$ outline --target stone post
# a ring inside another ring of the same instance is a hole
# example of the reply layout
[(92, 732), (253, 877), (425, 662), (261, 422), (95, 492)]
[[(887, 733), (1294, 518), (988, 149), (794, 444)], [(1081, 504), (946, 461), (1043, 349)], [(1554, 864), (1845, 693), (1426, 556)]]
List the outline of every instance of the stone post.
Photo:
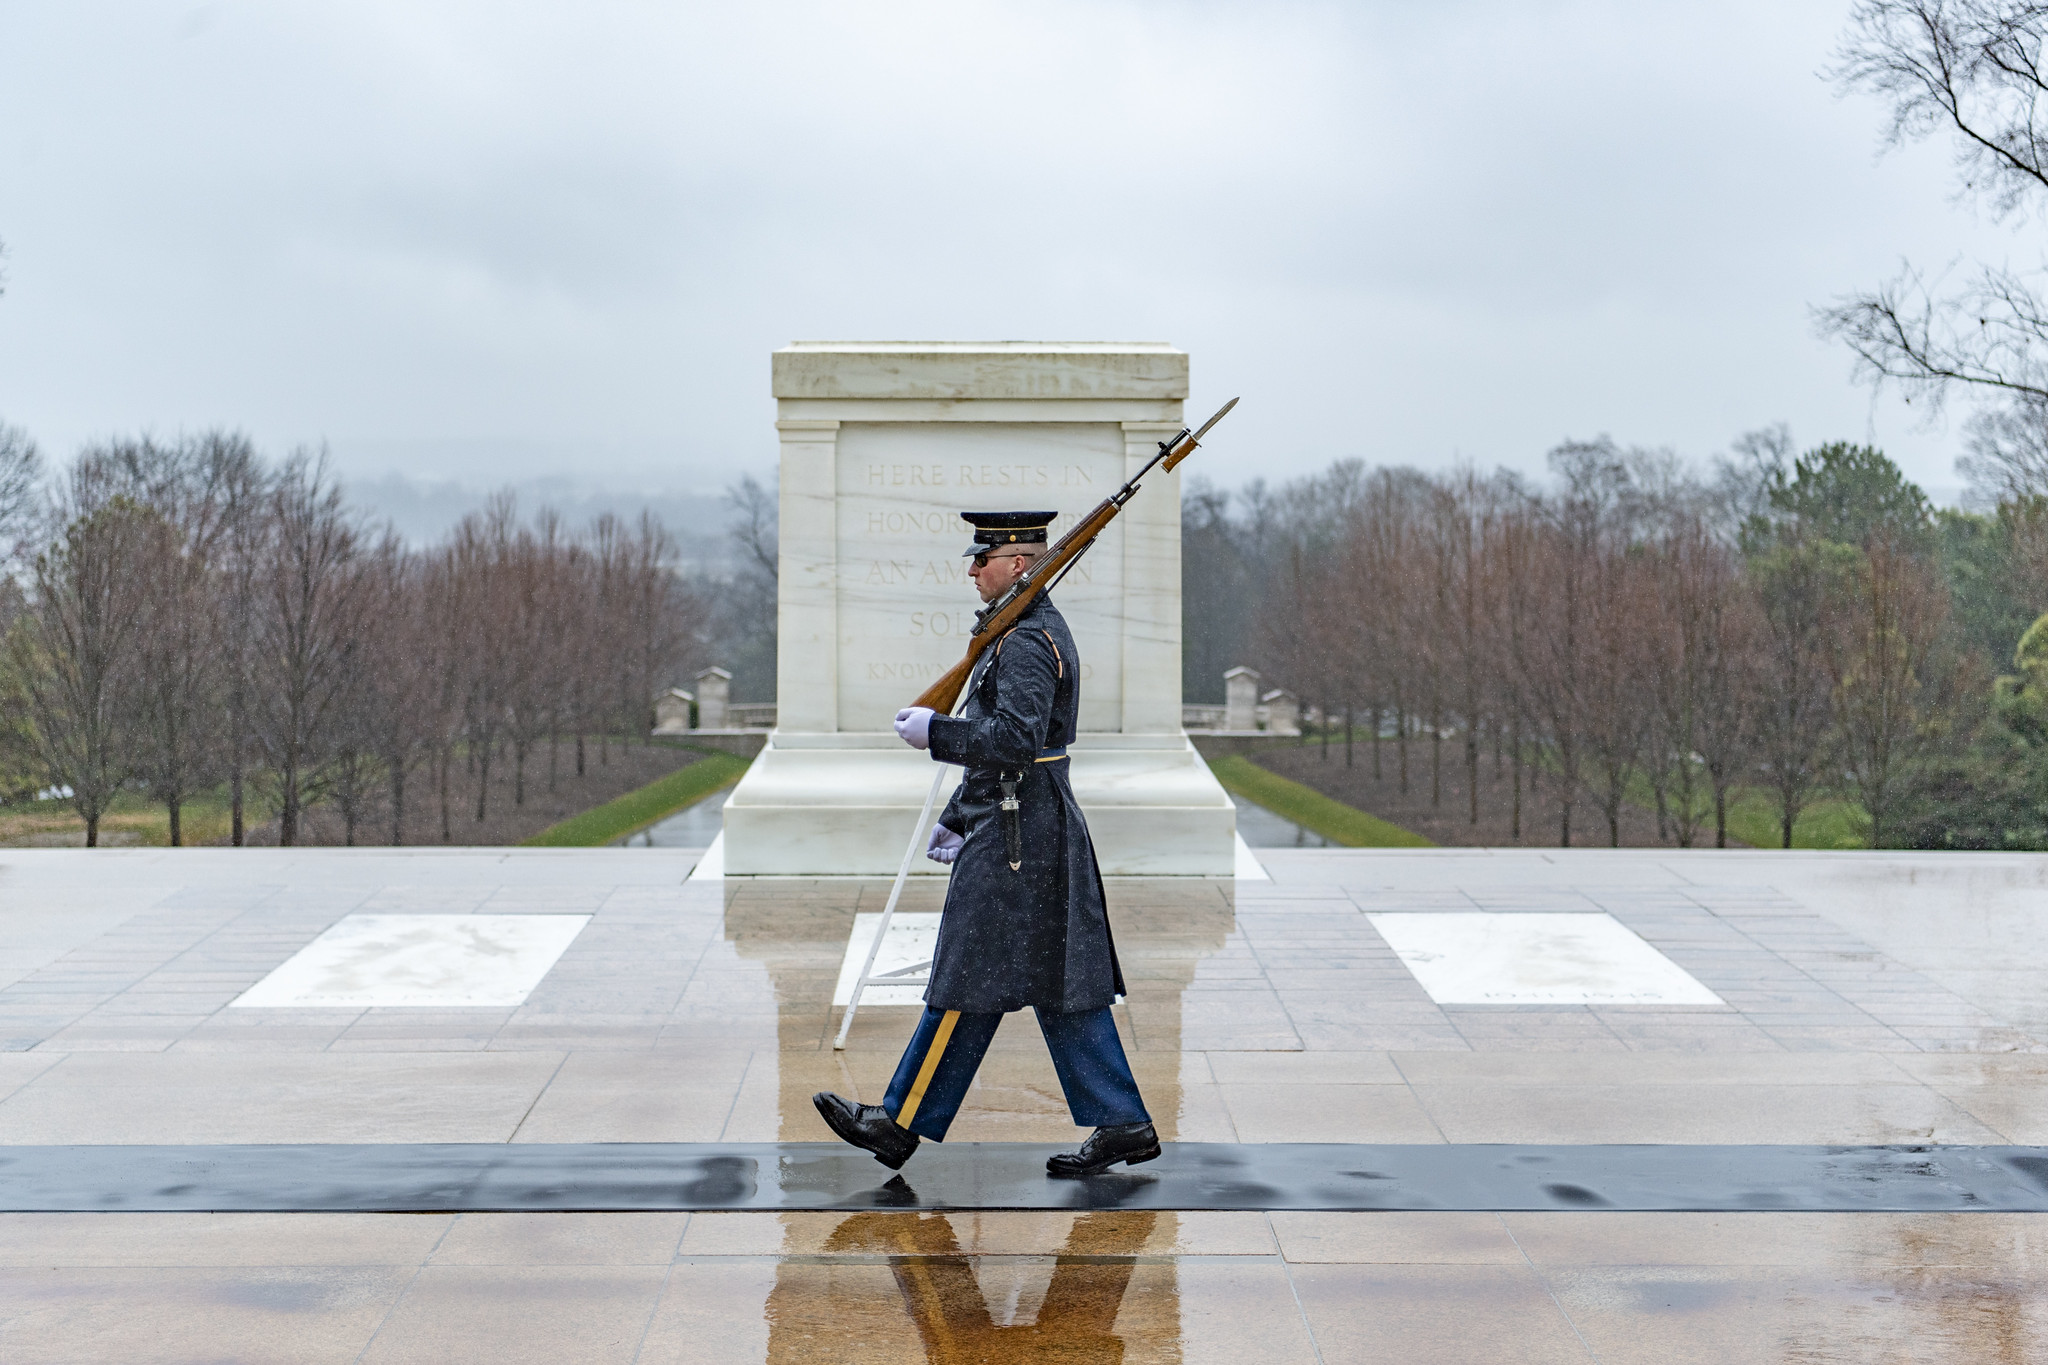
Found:
[(672, 688), (655, 700), (654, 709), (656, 722), (653, 733), (663, 735), (687, 733), (691, 728), (691, 710), (694, 699), (690, 693), (681, 689)]
[(1250, 732), (1258, 730), (1256, 713), (1260, 694), (1260, 673), (1248, 667), (1238, 666), (1225, 673), (1226, 708), (1223, 729), (1227, 731)]
[(1266, 693), (1264, 699), (1268, 714), (1266, 729), (1269, 734), (1286, 735), (1300, 735), (1300, 706), (1295, 694), (1283, 689), (1275, 689)]
[(698, 728), (704, 730), (724, 730), (732, 728), (729, 711), (729, 688), (731, 672), (715, 666), (704, 670), (697, 675), (697, 694)]

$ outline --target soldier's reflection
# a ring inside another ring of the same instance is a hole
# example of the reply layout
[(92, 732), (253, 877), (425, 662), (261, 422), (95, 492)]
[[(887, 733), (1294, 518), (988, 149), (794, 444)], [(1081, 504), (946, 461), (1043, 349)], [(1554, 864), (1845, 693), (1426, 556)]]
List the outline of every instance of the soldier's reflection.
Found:
[[(1126, 1344), (1115, 1328), (1136, 1266), (1131, 1258), (1143, 1251), (1161, 1215), (1148, 1212), (1085, 1214), (1075, 1217), (1033, 1320), (999, 1322), (975, 1273), (975, 1257), (963, 1253), (947, 1216), (874, 1212), (852, 1215), (827, 1240), (827, 1251), (885, 1253), (903, 1303), (931, 1365), (1002, 1365), (1057, 1361), (1064, 1365), (1122, 1365)], [(1171, 1342), (1152, 1341), (1148, 1357), (1165, 1345), (1171, 1358), (1179, 1357)]]

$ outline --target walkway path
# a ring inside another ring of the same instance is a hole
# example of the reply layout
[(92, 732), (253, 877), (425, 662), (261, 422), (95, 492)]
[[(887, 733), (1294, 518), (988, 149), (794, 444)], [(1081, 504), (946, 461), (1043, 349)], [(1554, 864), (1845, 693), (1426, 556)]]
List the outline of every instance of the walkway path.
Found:
[[(1150, 1360), (1869, 1360), (2026, 1360), (2048, 1355), (2048, 1223), (2032, 1214), (1108, 1211), (1082, 1213), (0, 1214), (0, 1357), (14, 1359), (1029, 1360), (1057, 1338), (1075, 1359)], [(1110, 896), (1133, 993), (1118, 1012), (1140, 1079), (1168, 1137), (1183, 1143), (2045, 1144), (2048, 1127), (2048, 858), (1969, 856), (1261, 850), (1272, 882), (1120, 881)], [(807, 1096), (817, 1088), (878, 1095), (907, 1025), (904, 1008), (864, 1009), (847, 1054), (832, 1054), (830, 994), (856, 910), (877, 908), (886, 886), (858, 881), (687, 881), (687, 850), (221, 850), (4, 853), (0, 868), (0, 1144), (822, 1142)], [(521, 1004), (485, 1008), (236, 1008), (237, 998), (347, 915), (590, 915)], [(1476, 1005), (1435, 1000), (1372, 919), (1374, 915), (1610, 915), (1723, 1003)], [(954, 1135), (964, 1141), (1053, 1143), (1074, 1137), (1034, 1029), (1006, 1028)], [(936, 909), (939, 885), (914, 884), (909, 909)]]

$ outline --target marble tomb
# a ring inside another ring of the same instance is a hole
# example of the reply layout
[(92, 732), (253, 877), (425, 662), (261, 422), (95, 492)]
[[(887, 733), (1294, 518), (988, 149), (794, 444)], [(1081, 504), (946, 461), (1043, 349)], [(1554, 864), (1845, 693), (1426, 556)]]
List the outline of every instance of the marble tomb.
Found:
[[(1159, 343), (802, 343), (774, 352), (772, 372), (780, 441), (778, 727), (725, 806), (723, 856), (728, 875), (893, 875), (932, 777), (931, 760), (902, 746), (888, 728), (892, 716), (963, 655), (977, 602), (965, 573), (963, 508), (1056, 508), (1055, 537), (1137, 471), (1183, 423), (1188, 355)], [(1234, 808), (1181, 729), (1179, 476), (1156, 472), (1055, 594), (1083, 656), (1082, 740), (1073, 747), (1072, 776), (1106, 875), (1230, 875), (1234, 865)], [(917, 872), (943, 873), (920, 857)]]

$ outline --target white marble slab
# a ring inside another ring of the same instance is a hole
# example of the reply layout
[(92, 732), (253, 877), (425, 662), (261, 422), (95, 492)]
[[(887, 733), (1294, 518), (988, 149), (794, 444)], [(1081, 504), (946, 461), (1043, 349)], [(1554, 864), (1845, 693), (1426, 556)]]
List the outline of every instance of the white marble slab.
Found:
[(1271, 881), (1270, 876), (1240, 835), (1234, 834), (1235, 878), (1241, 880)]
[[(895, 913), (873, 968), (874, 976), (928, 961), (935, 948), (941, 914), (928, 912), (906, 913)], [(833, 998), (834, 1006), (847, 1005), (882, 916), (879, 912), (858, 913), (843, 958)], [(871, 985), (862, 995), (862, 1006), (923, 1005), (924, 984), (910, 985)]]
[(692, 882), (722, 880), (724, 873), (724, 833), (715, 836), (698, 860), (687, 879)]
[(590, 919), (590, 915), (356, 914), (342, 919), (233, 1002), (231, 1007), (512, 1007), (521, 1005)]
[(1633, 932), (1605, 913), (1371, 913), (1369, 920), (1437, 1004), (1649, 1004), (1720, 1005), (1720, 998)]

